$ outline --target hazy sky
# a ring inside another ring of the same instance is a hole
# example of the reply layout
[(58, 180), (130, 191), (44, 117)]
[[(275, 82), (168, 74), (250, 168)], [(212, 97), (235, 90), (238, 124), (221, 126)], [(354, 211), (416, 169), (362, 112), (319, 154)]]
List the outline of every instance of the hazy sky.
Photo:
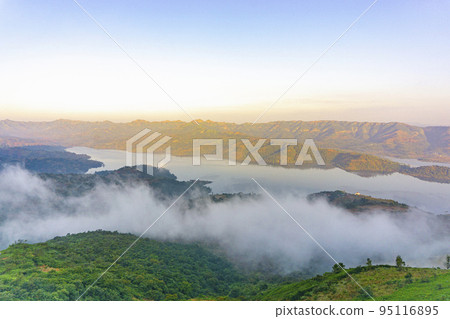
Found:
[[(168, 93), (195, 118), (234, 121), (252, 121), (286, 89), (370, 4), (373, 0), (307, 1), (295, 0), (263, 1), (150, 1), (78, 0)], [(261, 121), (297, 119), (301, 120), (328, 119), (370, 121), (398, 121), (422, 124), (450, 124), (450, 1), (420, 0), (379, 0), (369, 12), (353, 27)], [(0, 117), (21, 120), (48, 120), (60, 118), (126, 121), (138, 118), (152, 120), (171, 119), (190, 120), (71, 0), (0, 0)]]

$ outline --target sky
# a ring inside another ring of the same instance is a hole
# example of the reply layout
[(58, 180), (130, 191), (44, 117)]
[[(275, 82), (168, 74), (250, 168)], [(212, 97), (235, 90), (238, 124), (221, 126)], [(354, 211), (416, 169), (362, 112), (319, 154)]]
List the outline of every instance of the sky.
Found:
[[(71, 0), (0, 0), (0, 118), (16, 120), (52, 120), (62, 118), (85, 120), (109, 120), (121, 122), (137, 119), (190, 121), (191, 117), (219, 121), (252, 122), (286, 90), (340, 35), (373, 1), (359, 0), (321, 1), (282, 0), (276, 1), (154, 1), (77, 0), (97, 20), (124, 49), (125, 53)], [(450, 1), (392, 0), (379, 0), (302, 78), (282, 99), (260, 118), (260, 123), (275, 120), (339, 120), (388, 122), (397, 121), (420, 125), (450, 125)], [(130, 57), (156, 81), (158, 86), (133, 62)], [(168, 93), (169, 98), (158, 85)]]

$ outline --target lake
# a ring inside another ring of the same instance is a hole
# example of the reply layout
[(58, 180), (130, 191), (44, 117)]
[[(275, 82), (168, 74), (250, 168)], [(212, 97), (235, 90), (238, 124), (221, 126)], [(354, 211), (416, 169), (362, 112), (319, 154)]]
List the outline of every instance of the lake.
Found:
[[(302, 169), (252, 165), (246, 166), (239, 165), (233, 166), (228, 166), (228, 161), (208, 161), (202, 159), (202, 166), (193, 166), (191, 157), (178, 157), (172, 156), (171, 160), (165, 167), (177, 176), (179, 180), (192, 180), (198, 178), (202, 180), (208, 180), (212, 182), (209, 186), (214, 193), (223, 193), (248, 192), (261, 193), (260, 189), (251, 178), (255, 178), (260, 184), (275, 195), (280, 196), (286, 193), (293, 193), (303, 196), (310, 193), (326, 190), (342, 190), (352, 193), (359, 192), (363, 194), (381, 198), (392, 199), (426, 211), (438, 214), (446, 214), (450, 209), (450, 184), (445, 184), (423, 181), (409, 176), (396, 173), (389, 175), (370, 177), (363, 177), (335, 168), (327, 170), (318, 168)], [(91, 170), (87, 173), (103, 170), (115, 170), (125, 166), (126, 151), (117, 150), (102, 150), (83, 147), (74, 147), (66, 150), (78, 154), (88, 154), (92, 159), (105, 163), (104, 167)]]

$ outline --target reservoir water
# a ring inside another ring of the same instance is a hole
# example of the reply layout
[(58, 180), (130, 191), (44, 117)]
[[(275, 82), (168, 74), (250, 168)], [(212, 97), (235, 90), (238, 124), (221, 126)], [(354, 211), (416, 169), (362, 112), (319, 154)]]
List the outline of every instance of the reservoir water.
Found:
[[(261, 193), (260, 189), (251, 178), (255, 179), (264, 187), (275, 195), (280, 196), (287, 192), (298, 194), (302, 196), (310, 193), (327, 190), (342, 190), (352, 193), (359, 192), (363, 194), (381, 198), (393, 199), (435, 214), (448, 214), (450, 210), (450, 184), (446, 184), (423, 181), (413, 177), (397, 173), (389, 175), (382, 175), (371, 177), (363, 177), (335, 168), (326, 170), (317, 168), (303, 169), (253, 165), (243, 166), (239, 164), (235, 166), (228, 166), (228, 161), (207, 161), (203, 158), (201, 166), (193, 166), (191, 157), (178, 157), (172, 156), (171, 160), (165, 167), (177, 176), (179, 180), (192, 180), (197, 178), (210, 181), (209, 186), (214, 193), (223, 193), (248, 192)], [(66, 150), (79, 154), (87, 154), (94, 160), (102, 161), (106, 165), (101, 168), (91, 170), (87, 173), (93, 173), (100, 170), (114, 170), (125, 166), (126, 151), (117, 150), (102, 150), (83, 147), (74, 147)]]

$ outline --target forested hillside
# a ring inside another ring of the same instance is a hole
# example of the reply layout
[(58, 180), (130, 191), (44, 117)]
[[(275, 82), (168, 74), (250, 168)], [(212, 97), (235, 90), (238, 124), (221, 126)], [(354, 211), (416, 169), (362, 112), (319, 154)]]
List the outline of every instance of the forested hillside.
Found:
[[(272, 276), (255, 273), (243, 272), (222, 256), (218, 255), (211, 249), (198, 244), (163, 242), (142, 238), (100, 279), (83, 296), (81, 300), (282, 300), (366, 300), (370, 298), (339, 268), (334, 266), (332, 271), (303, 281), (299, 275), (279, 276)], [(137, 236), (114, 232), (96, 231), (55, 238), (44, 243), (30, 244), (19, 241), (0, 253), (0, 300), (75, 300), (136, 240)], [(377, 300), (450, 300), (450, 271), (442, 269), (366, 265), (346, 270)]]
[[(83, 300), (171, 300), (227, 296), (232, 289), (233, 285), (242, 280), (242, 275), (226, 260), (213, 254), (196, 244), (188, 244), (160, 242), (143, 238), (106, 273), (101, 280), (84, 295)], [(0, 300), (76, 300), (100, 274), (137, 238), (133, 235), (98, 231), (55, 238), (47, 242), (37, 244), (17, 243), (2, 251), (0, 257)]]

